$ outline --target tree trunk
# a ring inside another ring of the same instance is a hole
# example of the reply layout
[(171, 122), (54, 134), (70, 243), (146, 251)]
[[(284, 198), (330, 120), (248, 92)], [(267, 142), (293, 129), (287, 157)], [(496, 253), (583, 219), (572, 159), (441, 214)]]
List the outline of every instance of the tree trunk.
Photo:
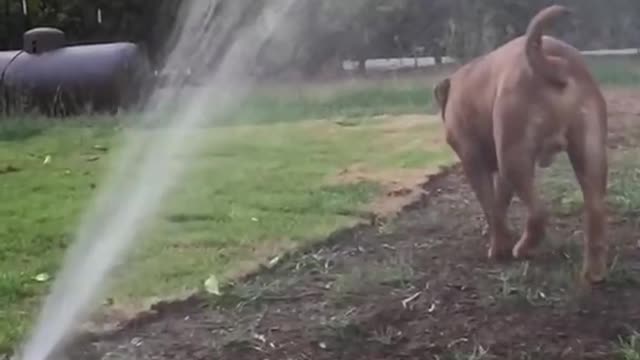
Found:
[(361, 74), (366, 74), (366, 57), (360, 57), (362, 58), (358, 59), (358, 72)]

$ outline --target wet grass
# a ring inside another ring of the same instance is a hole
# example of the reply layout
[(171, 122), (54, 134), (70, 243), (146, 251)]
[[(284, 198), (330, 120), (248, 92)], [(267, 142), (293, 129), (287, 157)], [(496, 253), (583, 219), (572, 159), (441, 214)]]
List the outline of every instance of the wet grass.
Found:
[[(422, 90), (387, 92), (375, 89), (352, 92), (351, 98), (319, 97), (326, 100), (285, 100), (281, 103), (261, 103), (261, 99), (254, 97), (243, 111), (247, 120), (238, 125), (203, 129), (194, 140), (207, 144), (193, 161), (191, 170), (160, 213), (147, 227), (143, 241), (130, 255), (129, 261), (118, 270), (112, 300), (115, 307), (132, 310), (155, 299), (201, 288), (204, 281), (212, 274), (224, 281), (252, 270), (288, 250), (307, 242), (321, 239), (336, 229), (362, 220), (362, 211), (383, 191), (381, 184), (369, 179), (344, 183), (329, 180), (346, 167), (357, 164), (369, 170), (400, 174), (407, 169), (424, 169), (425, 174), (451, 162), (453, 157), (441, 140), (440, 122), (425, 116), (416, 121), (374, 119), (370, 115), (389, 109), (394, 113), (417, 112)], [(153, 129), (124, 129), (124, 118), (88, 117), (61, 121), (24, 116), (5, 121), (0, 127), (0, 191), (3, 200), (0, 204), (0, 296), (0, 353), (10, 348), (25, 334), (39, 304), (59, 266), (65, 249), (72, 240), (81, 215), (101, 184), (127, 133), (144, 137)], [(307, 121), (324, 116), (333, 120)]]
[[(610, 153), (608, 194), (607, 198), (608, 206), (618, 212), (626, 215), (633, 216), (640, 213), (640, 190), (638, 186), (640, 178), (640, 172), (637, 167), (636, 160), (639, 154), (636, 148), (625, 149)], [(556, 215), (571, 215), (578, 214), (582, 211), (583, 203), (582, 193), (574, 174), (567, 156), (563, 155), (558, 157), (557, 163), (552, 171), (543, 172), (545, 175), (541, 182), (541, 189), (543, 189), (545, 198), (550, 202)]]

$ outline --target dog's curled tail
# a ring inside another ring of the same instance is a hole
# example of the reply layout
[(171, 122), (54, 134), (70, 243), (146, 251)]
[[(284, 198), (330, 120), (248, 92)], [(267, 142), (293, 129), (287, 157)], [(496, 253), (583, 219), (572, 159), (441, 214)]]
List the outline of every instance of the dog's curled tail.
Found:
[(569, 9), (563, 6), (557, 5), (552, 5), (540, 11), (530, 22), (526, 34), (525, 55), (534, 73), (540, 75), (548, 81), (559, 86), (565, 86), (568, 80), (559, 63), (555, 63), (549, 59), (543, 54), (542, 47), (542, 38), (544, 29), (549, 25), (549, 23), (559, 17), (567, 15), (571, 13)]

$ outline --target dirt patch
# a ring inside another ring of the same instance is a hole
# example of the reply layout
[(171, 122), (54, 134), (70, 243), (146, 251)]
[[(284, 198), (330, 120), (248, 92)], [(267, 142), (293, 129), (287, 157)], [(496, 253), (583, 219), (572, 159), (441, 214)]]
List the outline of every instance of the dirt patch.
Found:
[[(201, 296), (179, 303), (157, 305), (152, 313), (132, 321), (119, 331), (97, 337), (85, 337), (73, 343), (65, 353), (71, 359), (346, 359), (472, 359), (533, 359), (614, 359), (619, 338), (640, 327), (640, 256), (637, 241), (640, 222), (621, 213), (612, 213), (609, 236), (613, 240), (611, 277), (607, 284), (587, 291), (574, 285), (580, 262), (582, 220), (577, 216), (555, 216), (549, 227), (549, 237), (537, 258), (529, 262), (493, 263), (485, 259), (487, 241), (481, 235), (483, 224), (477, 203), (459, 169), (455, 167), (434, 177), (423, 187), (424, 195), (391, 221), (339, 231), (322, 244), (283, 258), (276, 267), (239, 281), (234, 287), (223, 289), (224, 296), (216, 298)], [(521, 228), (524, 213), (517, 202), (510, 215), (512, 224)], [(623, 146), (619, 138), (611, 137), (611, 146)]]
[[(376, 169), (361, 163), (357, 163), (343, 169), (336, 174), (331, 175), (326, 182), (333, 184), (351, 184), (363, 182), (370, 182), (379, 184), (382, 188), (382, 194), (367, 206), (367, 210), (379, 217), (387, 218), (394, 215), (404, 207), (420, 199), (425, 193), (422, 186), (426, 177), (439, 172), (441, 168), (426, 169), (398, 168)], [(412, 149), (423, 148), (428, 151), (447, 149), (444, 140), (444, 136), (441, 129), (412, 140), (407, 139), (407, 133), (414, 131), (421, 133), (425, 132), (425, 126), (439, 122), (436, 117), (425, 115), (405, 115), (395, 116), (384, 115), (373, 118), (381, 123), (371, 127), (379, 128), (384, 134), (380, 140), (381, 148), (390, 148), (396, 151), (408, 151)]]
[[(371, 204), (367, 205), (367, 211), (374, 213), (376, 216), (386, 218), (395, 214), (407, 205), (416, 201), (426, 193), (421, 185), (424, 183), (425, 176), (429, 174), (425, 169), (398, 169), (376, 170), (368, 168), (362, 164), (357, 164), (342, 170), (335, 176), (328, 181), (332, 183), (351, 184), (365, 182), (373, 182), (381, 185), (383, 192)], [(429, 172), (435, 173), (439, 170), (435, 169)]]

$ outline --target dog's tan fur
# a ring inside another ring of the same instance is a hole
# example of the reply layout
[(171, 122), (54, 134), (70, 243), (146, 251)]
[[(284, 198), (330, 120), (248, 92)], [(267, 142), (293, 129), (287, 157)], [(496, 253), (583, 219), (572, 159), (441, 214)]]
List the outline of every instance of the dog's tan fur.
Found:
[[(491, 239), (488, 256), (493, 259), (508, 256), (526, 258), (544, 236), (547, 213), (534, 188), (534, 176), (536, 165), (547, 167), (552, 163), (554, 155), (562, 150), (567, 152), (582, 190), (585, 207), (585, 232), (583, 276), (589, 283), (599, 282), (605, 279), (608, 246), (605, 236), (606, 219), (605, 198), (608, 168), (606, 148), (607, 111), (604, 98), (578, 50), (562, 41), (542, 34), (549, 22), (570, 12), (567, 8), (556, 5), (544, 9), (532, 19), (526, 34), (467, 64), (435, 86), (434, 95), (442, 114), (448, 143), (459, 157), (466, 175), (482, 207), (488, 226)], [(512, 241), (505, 217), (514, 193), (522, 200), (528, 211), (526, 227), (518, 242)]]

